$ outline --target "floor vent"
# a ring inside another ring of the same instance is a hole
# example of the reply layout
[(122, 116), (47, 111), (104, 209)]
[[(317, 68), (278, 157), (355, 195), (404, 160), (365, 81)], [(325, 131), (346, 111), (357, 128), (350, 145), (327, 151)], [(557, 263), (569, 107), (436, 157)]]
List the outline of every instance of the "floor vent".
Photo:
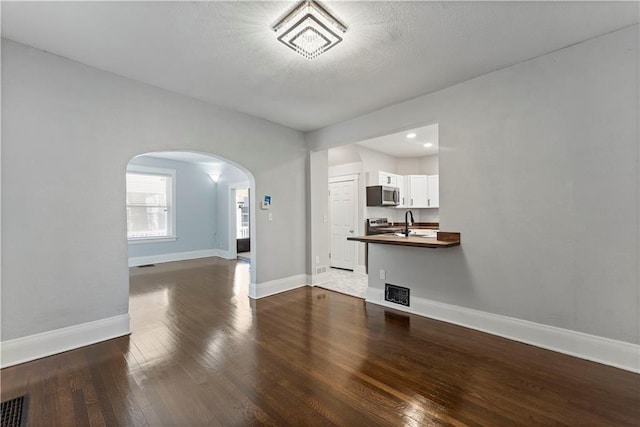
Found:
[(145, 264), (147, 265), (141, 265), (137, 267), (139, 268), (144, 268), (155, 267), (155, 264)]
[(387, 283), (385, 285), (385, 300), (394, 303), (406, 306), (410, 306), (410, 290), (411, 289)]
[(1, 403), (1, 427), (22, 427), (26, 425), (27, 400), (26, 396), (21, 396)]
[(316, 274), (326, 273), (327, 271), (327, 266), (320, 266), (316, 267)]

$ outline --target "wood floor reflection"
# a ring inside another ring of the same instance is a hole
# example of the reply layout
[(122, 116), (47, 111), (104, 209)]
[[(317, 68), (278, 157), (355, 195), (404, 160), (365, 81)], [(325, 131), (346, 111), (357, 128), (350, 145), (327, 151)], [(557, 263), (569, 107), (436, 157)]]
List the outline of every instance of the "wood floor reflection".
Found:
[(28, 420), (30, 426), (205, 425), (236, 426), (257, 425), (294, 426), (317, 425), (366, 426), (480, 425), (489, 426), (572, 425), (638, 425), (640, 421), (640, 376), (619, 370), (459, 327), (367, 304), (363, 300), (319, 288), (303, 288), (256, 301), (248, 299), (249, 264), (209, 258), (131, 269), (131, 335), (2, 370), (2, 401), (29, 392), (30, 400)]

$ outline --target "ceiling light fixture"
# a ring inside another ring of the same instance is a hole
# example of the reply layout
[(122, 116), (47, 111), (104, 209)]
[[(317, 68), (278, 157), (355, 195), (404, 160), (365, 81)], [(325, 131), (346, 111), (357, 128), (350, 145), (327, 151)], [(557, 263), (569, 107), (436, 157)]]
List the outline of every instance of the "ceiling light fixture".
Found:
[(433, 144), (431, 143), (426, 143), (423, 145), (425, 148), (429, 148), (433, 146)]
[(416, 136), (416, 133), (409, 133), (405, 136), (409, 139), (413, 139), (416, 138), (417, 134)]
[(291, 12), (274, 25), (273, 29), (276, 33), (278, 40), (296, 52), (309, 60), (313, 60), (339, 43), (343, 40), (341, 36), (347, 30), (346, 26), (315, 1), (309, 0), (301, 3)]

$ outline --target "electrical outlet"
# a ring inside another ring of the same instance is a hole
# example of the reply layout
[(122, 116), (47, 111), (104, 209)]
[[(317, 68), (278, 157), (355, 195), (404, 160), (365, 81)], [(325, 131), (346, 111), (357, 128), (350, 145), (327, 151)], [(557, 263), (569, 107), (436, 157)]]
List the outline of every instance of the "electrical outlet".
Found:
[(316, 256), (315, 260), (316, 264), (320, 264), (320, 257), (318, 256)]
[(379, 271), (379, 275), (381, 280), (385, 280), (386, 278), (386, 271), (384, 269), (380, 269)]

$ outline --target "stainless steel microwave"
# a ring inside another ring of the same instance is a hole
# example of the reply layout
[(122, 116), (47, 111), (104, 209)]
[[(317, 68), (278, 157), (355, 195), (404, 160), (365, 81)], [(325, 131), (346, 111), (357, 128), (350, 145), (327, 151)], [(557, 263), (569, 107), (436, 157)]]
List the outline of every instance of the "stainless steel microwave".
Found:
[(396, 187), (378, 185), (376, 186), (370, 186), (366, 187), (366, 198), (367, 206), (397, 206), (400, 202), (399, 189)]

